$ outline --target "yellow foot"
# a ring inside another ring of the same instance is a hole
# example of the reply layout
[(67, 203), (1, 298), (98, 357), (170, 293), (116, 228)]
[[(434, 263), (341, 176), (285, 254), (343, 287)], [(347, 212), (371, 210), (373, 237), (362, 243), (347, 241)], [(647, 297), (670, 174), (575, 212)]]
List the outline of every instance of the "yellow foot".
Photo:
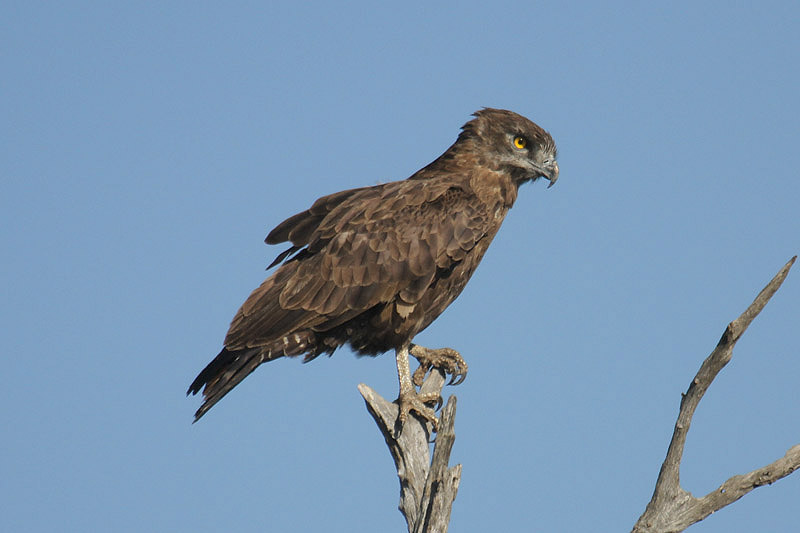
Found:
[(432, 367), (438, 368), (451, 375), (448, 385), (457, 385), (461, 383), (465, 380), (468, 369), (468, 365), (457, 351), (451, 348), (431, 349), (412, 344), (410, 348), (410, 353), (418, 360), (420, 365), (413, 375), (413, 383), (418, 386), (422, 385), (425, 376)]
[(399, 408), (398, 420), (401, 430), (411, 411), (414, 411), (424, 419), (431, 423), (434, 431), (437, 431), (438, 425), (438, 419), (435, 414), (435, 410), (425, 404), (436, 403), (438, 406), (441, 402), (441, 396), (437, 392), (421, 394), (412, 389), (405, 391), (401, 391), (397, 401)]

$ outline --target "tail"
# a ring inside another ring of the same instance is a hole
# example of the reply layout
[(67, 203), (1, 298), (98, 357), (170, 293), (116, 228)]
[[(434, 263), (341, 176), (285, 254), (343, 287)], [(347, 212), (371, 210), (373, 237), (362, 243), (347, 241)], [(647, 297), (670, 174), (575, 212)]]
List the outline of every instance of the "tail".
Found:
[(186, 394), (197, 394), (202, 388), (204, 399), (203, 403), (195, 414), (194, 423), (198, 420), (230, 391), (258, 367), (261, 363), (273, 360), (284, 356), (295, 356), (307, 352), (313, 342), (313, 333), (308, 331), (300, 334), (294, 334), (282, 338), (271, 345), (235, 350), (224, 349), (202, 370), (189, 387)]
[(197, 394), (203, 388), (204, 402), (195, 414), (194, 423), (198, 420), (213, 406), (266, 359), (261, 356), (262, 348), (256, 348), (230, 351), (224, 347), (221, 352), (202, 370), (189, 387), (187, 394)]

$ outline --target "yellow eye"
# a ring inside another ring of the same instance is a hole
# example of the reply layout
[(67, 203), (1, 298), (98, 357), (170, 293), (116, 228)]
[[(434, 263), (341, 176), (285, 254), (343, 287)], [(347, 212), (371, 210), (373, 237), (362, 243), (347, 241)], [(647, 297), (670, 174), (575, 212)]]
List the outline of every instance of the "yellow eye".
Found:
[(527, 144), (527, 140), (524, 138), (520, 136), (516, 136), (513, 140), (513, 142), (514, 146), (518, 149), (523, 149), (525, 148)]

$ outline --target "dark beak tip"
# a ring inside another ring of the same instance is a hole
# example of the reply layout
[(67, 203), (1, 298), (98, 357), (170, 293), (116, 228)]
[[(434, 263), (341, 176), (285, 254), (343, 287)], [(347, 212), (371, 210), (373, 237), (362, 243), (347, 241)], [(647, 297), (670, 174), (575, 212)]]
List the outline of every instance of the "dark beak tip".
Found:
[(555, 163), (550, 175), (548, 176), (547, 177), (550, 183), (547, 187), (548, 189), (552, 187), (556, 182), (558, 180), (559, 174), (559, 168), (557, 163)]

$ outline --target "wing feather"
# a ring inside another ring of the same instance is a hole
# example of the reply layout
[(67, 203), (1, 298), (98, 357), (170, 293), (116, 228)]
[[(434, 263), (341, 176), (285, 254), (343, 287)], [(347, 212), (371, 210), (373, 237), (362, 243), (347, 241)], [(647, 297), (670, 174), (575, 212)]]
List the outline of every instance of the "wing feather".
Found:
[(271, 243), (289, 240), (295, 246), (307, 246), (292, 259), (285, 263), (250, 296), (234, 320), (225, 343), (235, 347), (250, 346), (271, 342), (301, 327), (319, 332), (340, 324), (375, 306), (389, 304), (398, 299), (396, 311), (405, 317), (433, 283), (438, 269), (446, 269), (463, 260), (467, 253), (489, 229), (486, 223), (488, 218), (471, 192), (454, 183), (435, 183), (423, 180), (406, 180), (369, 188), (353, 189), (318, 199), (308, 210), (287, 219), (270, 232), (266, 241)]
[[(320, 198), (307, 210), (288, 218), (273, 229), (264, 240), (268, 244), (276, 244), (288, 241), (293, 230), (298, 227), (307, 227), (308, 223), (315, 229), (327, 216), (333, 210), (342, 203), (363, 191), (370, 189), (367, 187), (342, 191)], [(311, 237), (307, 230), (296, 234), (296, 238), (305, 237)], [(301, 239), (297, 242), (291, 241), (295, 245), (306, 245), (310, 241)]]

